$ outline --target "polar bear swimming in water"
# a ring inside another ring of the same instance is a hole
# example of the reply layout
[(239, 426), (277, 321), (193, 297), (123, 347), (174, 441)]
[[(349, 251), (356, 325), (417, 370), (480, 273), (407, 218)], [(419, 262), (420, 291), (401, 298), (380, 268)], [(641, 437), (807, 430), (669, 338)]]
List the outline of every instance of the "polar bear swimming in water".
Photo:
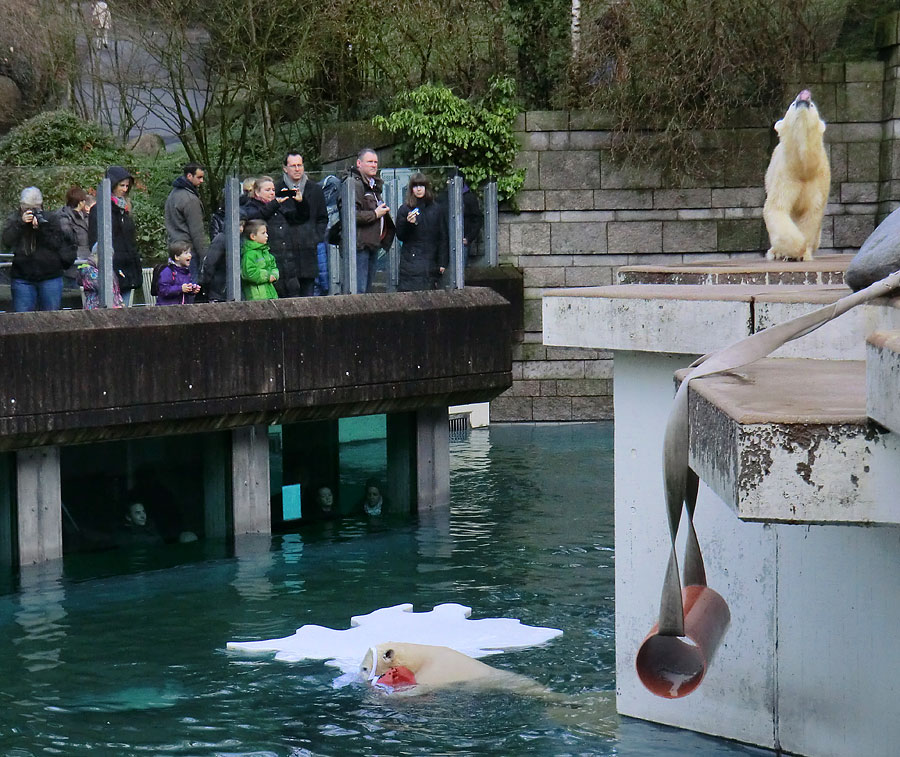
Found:
[(830, 168), (823, 137), (826, 126), (812, 100), (810, 90), (803, 90), (798, 95), (785, 114), (774, 126), (779, 136), (779, 143), (773, 152), (765, 177), (766, 197), (763, 214), (771, 245), (766, 255), (767, 259), (811, 260), (820, 243), (822, 222), (830, 188)]
[(531, 679), (515, 673), (494, 668), (449, 647), (401, 642), (386, 642), (371, 648), (365, 656), (360, 666), (360, 676), (373, 683), (395, 688), (394, 683), (399, 682), (398, 691), (418, 695), (444, 686), (459, 685), (480, 689), (489, 688), (500, 688), (525, 694), (552, 695), (547, 689)]

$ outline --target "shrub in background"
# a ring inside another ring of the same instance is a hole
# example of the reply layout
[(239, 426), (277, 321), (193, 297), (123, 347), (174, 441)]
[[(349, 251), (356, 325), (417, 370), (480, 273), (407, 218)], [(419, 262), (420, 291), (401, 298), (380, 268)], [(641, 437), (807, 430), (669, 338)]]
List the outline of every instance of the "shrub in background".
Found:
[(477, 187), (492, 176), (496, 177), (500, 199), (511, 198), (524, 183), (524, 170), (515, 170), (514, 164), (519, 147), (513, 131), (514, 121), (519, 111), (515, 101), (515, 83), (511, 78), (499, 77), (491, 80), (489, 90), (483, 97), (473, 100), (460, 99), (447, 87), (431, 84), (421, 86), (398, 97), (395, 102), (395, 110), (387, 116), (377, 116), (372, 120), (376, 126), (390, 132), (400, 140), (396, 147), (396, 158), (407, 165), (457, 165), (470, 186)]

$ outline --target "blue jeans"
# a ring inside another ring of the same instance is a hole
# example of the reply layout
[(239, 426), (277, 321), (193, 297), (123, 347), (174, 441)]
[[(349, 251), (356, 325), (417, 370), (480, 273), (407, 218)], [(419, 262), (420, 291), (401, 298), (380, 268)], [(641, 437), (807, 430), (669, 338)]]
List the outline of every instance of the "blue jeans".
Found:
[(357, 293), (367, 293), (372, 291), (372, 285), (376, 270), (379, 250), (357, 249)]
[(36, 282), (31, 282), (21, 279), (12, 278), (11, 283), (11, 289), (14, 312), (24, 312), (60, 310), (62, 297), (63, 283), (63, 276)]

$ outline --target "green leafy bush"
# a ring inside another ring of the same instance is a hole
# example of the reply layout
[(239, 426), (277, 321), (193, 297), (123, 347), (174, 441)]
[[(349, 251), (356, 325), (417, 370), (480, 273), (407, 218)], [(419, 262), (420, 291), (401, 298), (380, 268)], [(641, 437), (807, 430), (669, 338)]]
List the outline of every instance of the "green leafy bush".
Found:
[(4, 165), (22, 166), (108, 164), (121, 155), (121, 149), (117, 148), (112, 137), (97, 124), (84, 121), (70, 111), (56, 110), (42, 113), (18, 125), (0, 140), (0, 161)]
[(397, 158), (409, 165), (457, 165), (470, 186), (478, 186), (492, 176), (497, 178), (500, 199), (511, 198), (524, 184), (524, 170), (515, 170), (514, 164), (519, 147), (513, 131), (514, 120), (519, 111), (515, 103), (515, 82), (508, 78), (493, 78), (487, 93), (476, 101), (458, 98), (448, 87), (430, 84), (421, 86), (396, 98), (394, 111), (387, 116), (377, 116), (372, 120), (375, 125), (394, 134), (400, 141), (397, 146)]

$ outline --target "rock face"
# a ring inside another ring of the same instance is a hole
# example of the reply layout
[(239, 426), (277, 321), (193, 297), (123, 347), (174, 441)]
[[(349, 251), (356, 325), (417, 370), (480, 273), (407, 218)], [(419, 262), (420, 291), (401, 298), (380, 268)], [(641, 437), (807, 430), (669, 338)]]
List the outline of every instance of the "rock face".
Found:
[(851, 262), (845, 274), (845, 283), (856, 292), (900, 269), (900, 208), (885, 218), (865, 241)]
[(159, 135), (149, 133), (145, 133), (131, 140), (128, 144), (129, 149), (135, 153), (148, 156), (153, 157), (165, 149), (164, 139)]
[(11, 79), (5, 76), (0, 75), (0, 130), (6, 130), (14, 125), (18, 122), (22, 107), (22, 94), (15, 82)]

